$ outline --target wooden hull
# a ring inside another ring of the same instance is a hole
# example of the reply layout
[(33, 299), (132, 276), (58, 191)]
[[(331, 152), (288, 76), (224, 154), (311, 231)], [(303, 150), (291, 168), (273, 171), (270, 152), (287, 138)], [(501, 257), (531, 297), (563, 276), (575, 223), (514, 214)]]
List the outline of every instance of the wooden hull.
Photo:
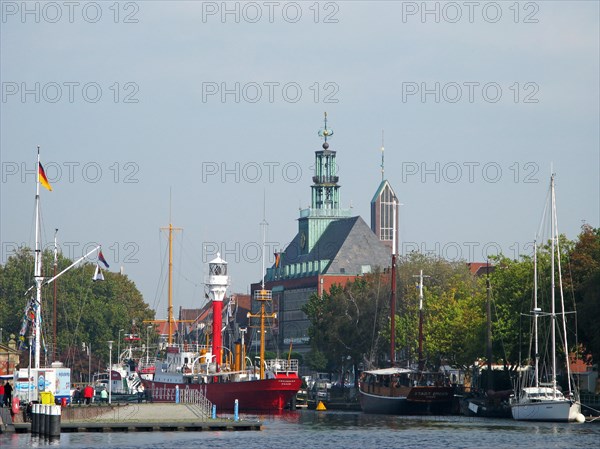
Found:
[(370, 386), (360, 385), (360, 402), (363, 412), (368, 413), (406, 415), (439, 415), (451, 413), (454, 397), (454, 388), (442, 386), (419, 386), (396, 389), (384, 388), (379, 389), (369, 388)]
[(237, 398), (240, 411), (280, 411), (284, 409), (301, 387), (301, 379), (295, 376), (270, 379), (234, 382), (226, 382), (202, 384), (179, 384), (144, 380), (144, 386), (150, 393), (153, 402), (176, 402), (176, 387), (179, 386), (180, 391), (185, 389), (200, 390), (211, 403), (216, 406), (218, 410), (233, 410), (235, 401)]

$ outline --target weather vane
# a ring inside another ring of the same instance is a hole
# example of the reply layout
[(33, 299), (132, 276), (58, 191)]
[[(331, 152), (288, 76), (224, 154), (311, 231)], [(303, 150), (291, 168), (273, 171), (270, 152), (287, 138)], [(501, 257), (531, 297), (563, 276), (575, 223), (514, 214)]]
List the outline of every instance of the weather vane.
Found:
[(324, 126), (320, 131), (319, 129), (318, 135), (324, 139), (324, 142), (323, 147), (328, 149), (329, 145), (326, 140), (334, 134), (334, 133), (332, 129), (328, 129), (327, 126), (327, 112), (325, 112), (324, 115)]

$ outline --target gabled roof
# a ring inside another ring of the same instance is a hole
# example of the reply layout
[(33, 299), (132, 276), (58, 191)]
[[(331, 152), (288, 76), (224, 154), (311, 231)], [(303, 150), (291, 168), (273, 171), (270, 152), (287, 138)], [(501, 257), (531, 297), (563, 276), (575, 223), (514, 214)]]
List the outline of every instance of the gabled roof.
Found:
[(308, 254), (298, 255), (298, 250), (300, 246), (300, 237), (298, 233), (284, 252), (281, 262), (281, 266), (298, 263), (322, 260), (329, 260), (330, 262), (321, 274), (337, 274), (342, 273), (351, 275), (362, 274), (362, 266), (369, 265), (373, 271), (376, 267), (385, 268), (391, 264), (389, 248), (384, 245), (371, 230), (360, 216), (334, 220), (323, 233), (312, 249)]
[(387, 179), (383, 180), (382, 180), (375, 193), (371, 201), (371, 203), (375, 203), (380, 195), (381, 195), (381, 193), (384, 189), (386, 185), (390, 187), (389, 188), (394, 196), (396, 196), (395, 192), (391, 185)]

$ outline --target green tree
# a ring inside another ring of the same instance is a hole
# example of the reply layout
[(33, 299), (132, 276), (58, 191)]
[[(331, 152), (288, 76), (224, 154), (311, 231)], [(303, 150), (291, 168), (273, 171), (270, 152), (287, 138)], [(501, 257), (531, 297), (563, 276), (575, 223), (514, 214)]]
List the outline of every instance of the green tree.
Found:
[[(68, 366), (84, 365), (86, 373), (88, 356), (82, 353), (82, 343), (91, 344), (93, 355), (104, 361), (104, 367), (108, 360), (109, 349), (106, 341), (117, 340), (120, 328), (130, 330), (133, 322), (141, 324), (143, 320), (150, 320), (154, 318), (154, 311), (143, 301), (143, 297), (134, 284), (126, 275), (104, 271), (104, 281), (93, 282), (92, 278), (96, 264), (84, 263), (67, 272), (57, 280), (57, 353), (61, 355), (61, 360)], [(18, 336), (22, 326), (25, 307), (31, 294), (35, 294), (33, 289), (25, 297), (24, 293), (34, 284), (33, 273), (34, 260), (31, 250), (22, 248), (9, 258), (4, 266), (0, 266), (0, 327)], [(51, 343), (52, 336), (53, 294), (54, 285), (50, 284), (42, 289), (43, 334), (46, 342)], [(44, 277), (50, 278), (53, 273), (53, 254), (48, 251), (43, 254)], [(58, 260), (58, 272), (73, 262), (59, 255)], [(81, 359), (85, 357), (85, 364)]]
[(331, 369), (340, 367), (349, 356), (354, 366), (364, 362), (368, 365), (372, 356), (376, 353), (378, 335), (377, 331), (385, 320), (387, 311), (383, 304), (389, 301), (389, 292), (383, 283), (386, 276), (379, 273), (375, 273), (348, 283), (345, 287), (335, 285), (321, 296), (313, 294), (304, 306), (303, 310), (312, 322), (308, 332), (311, 339), (312, 350), (310, 358), (314, 367), (323, 366), (323, 354), (327, 360), (327, 367)]
[(600, 333), (597, 326), (600, 321), (600, 228), (595, 229), (588, 224), (584, 224), (580, 234), (570, 253), (573, 292), (577, 306), (580, 341), (588, 352), (593, 356), (594, 361), (600, 360)]

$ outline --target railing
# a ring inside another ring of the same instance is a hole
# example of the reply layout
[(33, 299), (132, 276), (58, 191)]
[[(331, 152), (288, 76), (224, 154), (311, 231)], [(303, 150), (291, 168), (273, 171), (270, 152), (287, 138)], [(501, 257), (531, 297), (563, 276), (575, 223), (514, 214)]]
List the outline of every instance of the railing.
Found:
[(293, 372), (297, 373), (299, 364), (297, 359), (270, 359), (265, 361), (266, 369), (276, 373), (279, 372)]
[[(179, 403), (188, 405), (193, 407), (194, 412), (198, 417), (207, 419), (211, 417), (212, 411), (212, 404), (206, 397), (203, 389), (199, 388), (193, 389), (186, 386), (185, 388), (179, 388)], [(153, 386), (150, 391), (151, 400), (156, 400), (160, 402), (170, 402), (175, 403), (177, 398), (177, 387), (164, 385), (160, 387)]]
[(343, 209), (339, 208), (333, 209), (325, 209), (308, 208), (300, 210), (300, 218), (313, 217), (350, 217), (353, 209)]
[(316, 184), (326, 183), (330, 184), (334, 184), (338, 182), (340, 177), (336, 176), (313, 176), (313, 182)]
[(180, 403), (188, 404), (196, 416), (203, 419), (207, 419), (211, 417), (212, 411), (212, 404), (206, 397), (201, 389), (196, 389), (182, 388), (180, 391)]

